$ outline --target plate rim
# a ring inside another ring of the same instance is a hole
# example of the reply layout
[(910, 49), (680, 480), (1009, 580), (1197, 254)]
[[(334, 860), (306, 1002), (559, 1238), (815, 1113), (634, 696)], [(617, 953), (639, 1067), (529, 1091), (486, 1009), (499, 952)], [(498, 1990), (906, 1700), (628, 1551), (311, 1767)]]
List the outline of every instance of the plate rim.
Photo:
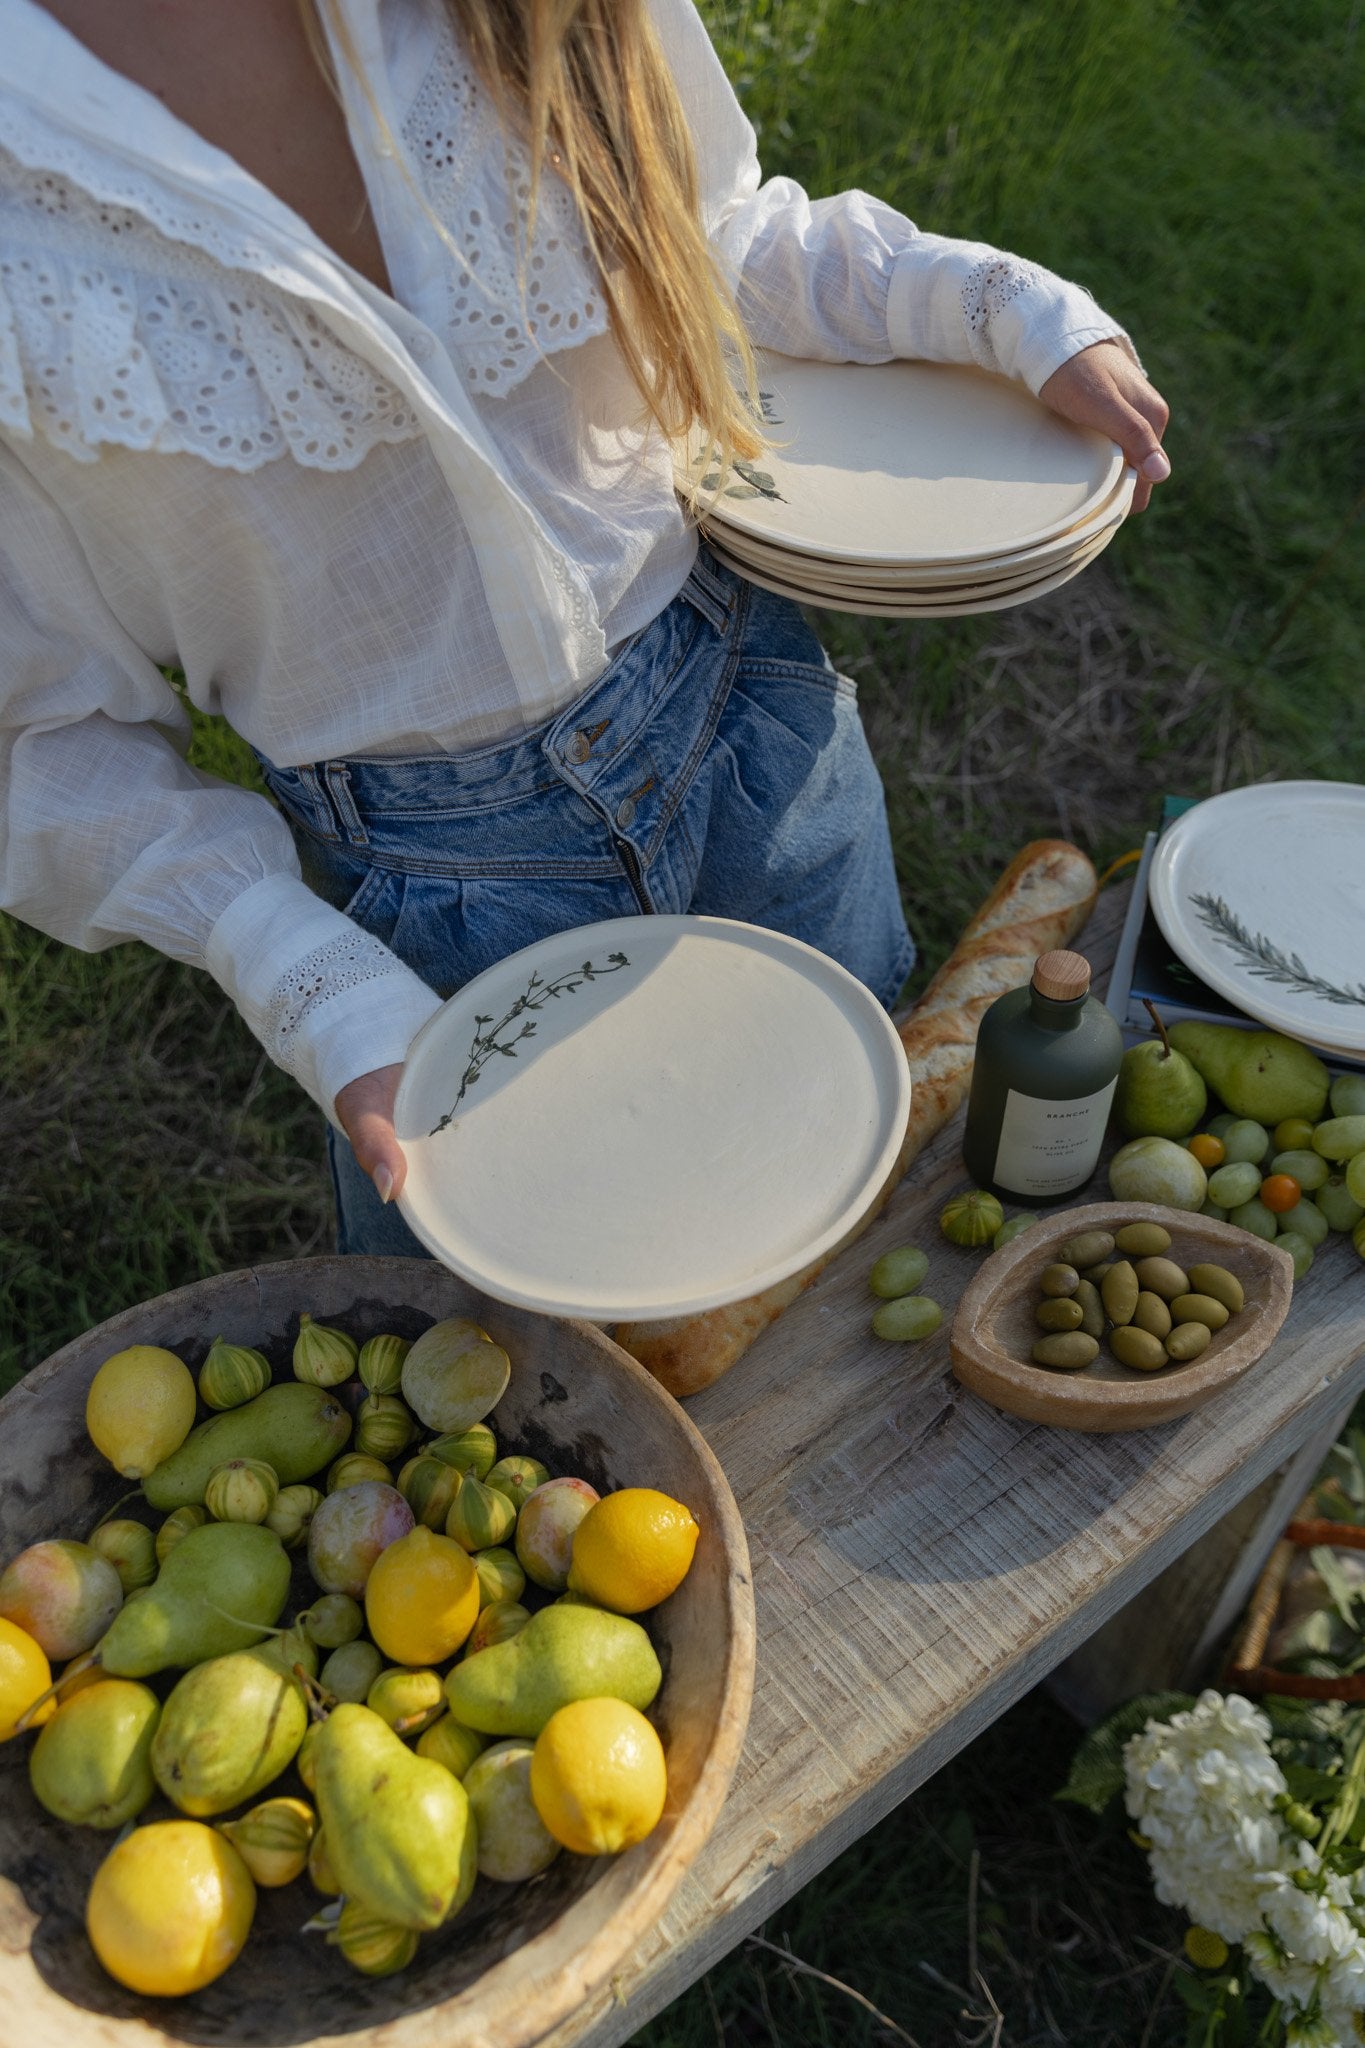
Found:
[[(1171, 872), (1192, 838), (1197, 841), (1201, 827), (1193, 823), (1210, 804), (1234, 805), (1249, 810), (1270, 790), (1310, 800), (1325, 793), (1354, 798), (1365, 811), (1365, 784), (1325, 778), (1288, 778), (1238, 786), (1203, 799), (1175, 820), (1158, 838), (1148, 878), (1149, 899), (1161, 932), (1178, 957), (1208, 985), (1265, 1028), (1303, 1040), (1303, 1017), (1265, 992), (1271, 985), (1225, 965), (1220, 956), (1197, 953), (1191, 958), (1194, 940), (1180, 905)], [(1365, 1056), (1365, 1018), (1356, 1039), (1334, 1047), (1337, 1057), (1350, 1059)], [(1207, 814), (1201, 824), (1207, 829)]]
[(799, 1250), (718, 1290), (713, 1289), (648, 1305), (597, 1302), (582, 1294), (572, 1301), (506, 1284), (442, 1244), (421, 1215), (414, 1213), (405, 1188), (395, 1199), (401, 1216), (422, 1244), (445, 1268), (501, 1302), (538, 1313), (604, 1323), (649, 1323), (700, 1314), (750, 1298), (792, 1277), (836, 1247), (878, 1198), (902, 1146), (909, 1118), (912, 1084), (909, 1065), (893, 1019), (869, 988), (840, 963), (811, 944), (765, 926), (700, 913), (633, 913), (551, 933), (507, 955), (464, 983), (421, 1027), (408, 1048), (394, 1106), (394, 1122), (397, 1129), (414, 1057), (425, 1040), (430, 1040), (453, 1004), (467, 1002), (480, 983), (551, 947), (590, 934), (599, 946), (635, 929), (647, 914), (653, 931), (668, 927), (694, 935), (700, 929), (733, 942), (733, 935), (747, 933), (778, 949), (819, 963), (820, 972), (848, 988), (862, 1011), (878, 1026), (887, 1051), (894, 1098), (885, 1108), (886, 1132), (859, 1189), (820, 1234)]

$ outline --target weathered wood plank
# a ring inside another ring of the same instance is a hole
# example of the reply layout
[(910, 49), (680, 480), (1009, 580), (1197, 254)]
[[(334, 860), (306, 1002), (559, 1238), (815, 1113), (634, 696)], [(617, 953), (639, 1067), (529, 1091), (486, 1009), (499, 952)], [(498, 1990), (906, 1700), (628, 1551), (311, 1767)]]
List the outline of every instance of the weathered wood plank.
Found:
[[(618, 1977), (615, 1998), (599, 2000), (549, 2037), (555, 2048), (608, 2048), (626, 2038), (1039, 1680), (1338, 1413), (1365, 1379), (1365, 1284), (1351, 1245), (1337, 1237), (1322, 1249), (1270, 1354), (1207, 1409), (1157, 1430), (1109, 1437), (1063, 1433), (997, 1413), (960, 1388), (949, 1373), (946, 1324), (977, 1259), (944, 1243), (935, 1221), (946, 1196), (964, 1183), (958, 1119), (919, 1158), (878, 1224), (791, 1307), (729, 1375), (687, 1405), (733, 1484), (750, 1538), (758, 1623), (758, 1677), (747, 1743), (719, 1826), (654, 1934)], [(933, 1261), (925, 1288), (946, 1310), (943, 1329), (923, 1345), (893, 1346), (871, 1337), (866, 1273), (881, 1251), (918, 1241)], [(1107, 972), (1126, 891), (1106, 896), (1081, 944), (1097, 969)]]

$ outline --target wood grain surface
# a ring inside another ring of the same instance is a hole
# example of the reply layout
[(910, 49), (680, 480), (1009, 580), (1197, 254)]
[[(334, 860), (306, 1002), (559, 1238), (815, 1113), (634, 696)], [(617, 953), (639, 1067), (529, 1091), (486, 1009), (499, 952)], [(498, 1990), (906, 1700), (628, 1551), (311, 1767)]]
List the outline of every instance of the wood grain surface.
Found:
[[(756, 1694), (742, 1760), (720, 1821), (653, 1935), (633, 1954), (612, 1988), (548, 2038), (555, 2048), (620, 2044), (1035, 1684), (1339, 1411), (1365, 1380), (1365, 1271), (1347, 1239), (1334, 1235), (1321, 1249), (1271, 1350), (1218, 1400), (1160, 1429), (1086, 1436), (1016, 1419), (976, 1399), (952, 1378), (947, 1349), (952, 1309), (980, 1259), (945, 1243), (935, 1221), (946, 1196), (965, 1186), (960, 1114), (920, 1156), (874, 1229), (830, 1267), (724, 1378), (686, 1404), (725, 1467), (745, 1520), (754, 1572), (758, 1633)], [(882, 1251), (918, 1242), (932, 1259), (924, 1289), (945, 1308), (944, 1327), (924, 1344), (894, 1345), (871, 1336), (867, 1271)], [(1101, 977), (1108, 972), (1128, 889), (1107, 891), (1079, 944)]]

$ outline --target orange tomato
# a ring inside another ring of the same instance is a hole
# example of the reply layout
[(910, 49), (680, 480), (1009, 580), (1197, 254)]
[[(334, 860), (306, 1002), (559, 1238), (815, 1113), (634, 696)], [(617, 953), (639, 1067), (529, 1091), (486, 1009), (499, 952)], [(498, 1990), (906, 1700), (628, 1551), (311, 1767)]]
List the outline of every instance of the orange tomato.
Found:
[(1300, 1184), (1293, 1176), (1281, 1173), (1268, 1176), (1261, 1183), (1259, 1196), (1264, 1206), (1273, 1213), (1283, 1213), (1295, 1207), (1301, 1198)]
[(1186, 1147), (1206, 1171), (1214, 1169), (1223, 1163), (1226, 1155), (1223, 1141), (1211, 1133), (1200, 1133), (1187, 1140)]

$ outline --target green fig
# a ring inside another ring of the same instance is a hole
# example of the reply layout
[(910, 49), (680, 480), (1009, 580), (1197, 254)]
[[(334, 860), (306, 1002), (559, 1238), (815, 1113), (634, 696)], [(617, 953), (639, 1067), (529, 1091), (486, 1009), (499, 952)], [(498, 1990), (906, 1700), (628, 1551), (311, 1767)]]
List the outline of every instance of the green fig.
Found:
[(510, 1639), (526, 1626), (531, 1617), (528, 1609), (514, 1601), (503, 1600), (484, 1605), (461, 1653), (466, 1658)]
[(227, 1343), (219, 1336), (210, 1348), (198, 1377), (198, 1392), (205, 1405), (216, 1411), (224, 1411), (241, 1406), (267, 1389), (272, 1381), (271, 1366), (260, 1351)]
[(291, 1381), (273, 1386), (249, 1402), (215, 1417), (192, 1430), (177, 1452), (157, 1466), (143, 1481), (143, 1493), (150, 1504), (163, 1512), (184, 1505), (203, 1504), (208, 1479), (215, 1468), (234, 1458), (259, 1459), (273, 1468), (281, 1487), (309, 1479), (338, 1454), (350, 1434), (351, 1419), (344, 1407), (325, 1390)]
[(520, 1601), (526, 1585), (526, 1576), (513, 1551), (498, 1546), (475, 1553), (473, 1560), (479, 1584), (481, 1608), (500, 1602), (514, 1603)]
[(351, 1376), (356, 1367), (358, 1352), (355, 1342), (341, 1330), (316, 1323), (307, 1312), (300, 1314), (298, 1332), (293, 1351), (293, 1369), (296, 1380), (322, 1388), (335, 1387)]
[(216, 1467), (206, 1483), (204, 1503), (215, 1520), (257, 1524), (265, 1522), (279, 1493), (279, 1481), (272, 1467), (259, 1459), (236, 1458)]
[(420, 1454), (407, 1462), (398, 1474), (397, 1487), (411, 1507), (418, 1522), (438, 1533), (443, 1532), (462, 1477), (460, 1470), (430, 1455)]
[(442, 1765), (411, 1752), (378, 1715), (363, 1706), (342, 1704), (321, 1724), (315, 1747), (316, 1797), (329, 1860), (343, 1894), (389, 1923), (419, 1931), (440, 1926), (471, 1894), (477, 1873), (475, 1833), (463, 1787)]
[(163, 1565), (170, 1552), (192, 1529), (204, 1526), (209, 1518), (207, 1508), (197, 1505), (176, 1508), (165, 1518), (155, 1536), (155, 1552), (159, 1565)]
[(216, 1815), (251, 1799), (282, 1772), (294, 1758), (308, 1725), (308, 1708), (302, 1684), (267, 1657), (239, 1651), (200, 1663), (183, 1675), (166, 1700), (151, 1749), (152, 1769), (161, 1791), (187, 1814), (198, 1819)]
[(531, 1492), (548, 1481), (550, 1475), (547, 1467), (539, 1461), (528, 1456), (512, 1455), (499, 1460), (485, 1476), (485, 1483), (506, 1496), (518, 1510)]
[(555, 1604), (538, 1612), (513, 1637), (453, 1666), (444, 1685), (451, 1714), (463, 1725), (496, 1736), (536, 1737), (557, 1709), (573, 1700), (598, 1696), (616, 1697), (643, 1711), (653, 1700), (663, 1679), (659, 1662), (646, 1631), (635, 1621), (591, 1607)]
[(275, 1888), (291, 1882), (304, 1871), (317, 1825), (313, 1811), (303, 1800), (279, 1795), (261, 1803), (234, 1822), (219, 1822), (218, 1829), (237, 1849), (257, 1886)]
[(415, 1747), (419, 1755), (439, 1763), (456, 1777), (462, 1779), (470, 1764), (487, 1746), (487, 1738), (475, 1731), (464, 1727), (447, 1712), (419, 1736)]
[(393, 1395), (398, 1393), (401, 1385), (402, 1365), (411, 1347), (409, 1342), (394, 1336), (381, 1335), (368, 1340), (361, 1348), (357, 1362), (357, 1374), (369, 1394)]
[(465, 1318), (451, 1318), (433, 1325), (412, 1346), (403, 1364), (401, 1383), (404, 1400), (427, 1428), (443, 1432), (463, 1432), (492, 1411), (509, 1383), (511, 1368), (508, 1355), (476, 1324)]
[(441, 1678), (435, 1670), (396, 1666), (382, 1670), (366, 1692), (365, 1704), (404, 1739), (420, 1734), (447, 1711)]
[[(340, 1895), (341, 1887), (330, 1859), (325, 1842), (323, 1829), (319, 1826), (314, 1834), (308, 1853), (307, 1866), (308, 1875), (316, 1890), (329, 1898)], [(310, 1734), (315, 1735), (321, 1724), (316, 1724)]]
[(329, 1495), (352, 1486), (368, 1482), (391, 1485), (392, 1475), (388, 1465), (372, 1454), (351, 1450), (336, 1459), (326, 1473), (325, 1491)]
[(336, 1947), (352, 1966), (366, 1976), (381, 1977), (397, 1973), (409, 1965), (416, 1953), (419, 1938), (415, 1931), (380, 1918), (357, 1900), (347, 1898), (335, 1926), (326, 1935), (327, 1942)]
[(120, 1518), (101, 1523), (89, 1536), (90, 1547), (112, 1564), (119, 1577), (125, 1596), (151, 1583), (157, 1574), (156, 1534), (146, 1525), (131, 1519)]
[(1237, 1118), (1248, 1118), (1270, 1127), (1292, 1117), (1316, 1122), (1327, 1102), (1331, 1078), (1325, 1065), (1300, 1042), (1269, 1031), (1245, 1031), (1238, 1027), (1184, 1020), (1169, 1028), (1169, 1041), (1191, 1061), (1209, 1087)]
[(282, 1488), (266, 1516), (264, 1525), (279, 1537), (287, 1549), (297, 1549), (306, 1539), (313, 1516), (324, 1497), (316, 1487), (302, 1483)]
[(340, 1645), (332, 1651), (319, 1672), (319, 1684), (339, 1702), (363, 1703), (383, 1668), (383, 1657), (375, 1645), (367, 1640), (357, 1640)]
[(456, 1496), (447, 1516), (445, 1532), (470, 1553), (505, 1544), (517, 1524), (518, 1508), (508, 1496), (481, 1481), (469, 1470), (462, 1475)]
[(104, 1670), (118, 1676), (143, 1677), (168, 1668), (191, 1666), (257, 1642), (277, 1622), (289, 1592), (290, 1564), (278, 1537), (258, 1525), (211, 1521), (186, 1533), (164, 1560), (159, 1578), (116, 1614), (93, 1655)]
[(118, 1679), (106, 1679), (73, 1693), (43, 1726), (29, 1760), (31, 1785), (40, 1803), (59, 1820), (100, 1829), (117, 1829), (134, 1818), (151, 1799), (156, 1789), (149, 1757), (162, 1706), (146, 1685)]
[(399, 1458), (416, 1433), (416, 1424), (408, 1405), (396, 1394), (371, 1394), (361, 1404), (355, 1416), (354, 1450), (386, 1461)]
[(476, 1477), (484, 1478), (498, 1457), (495, 1434), (485, 1423), (477, 1423), (464, 1430), (443, 1434), (431, 1440), (424, 1448), (424, 1454), (434, 1457), (458, 1471), (473, 1470)]

